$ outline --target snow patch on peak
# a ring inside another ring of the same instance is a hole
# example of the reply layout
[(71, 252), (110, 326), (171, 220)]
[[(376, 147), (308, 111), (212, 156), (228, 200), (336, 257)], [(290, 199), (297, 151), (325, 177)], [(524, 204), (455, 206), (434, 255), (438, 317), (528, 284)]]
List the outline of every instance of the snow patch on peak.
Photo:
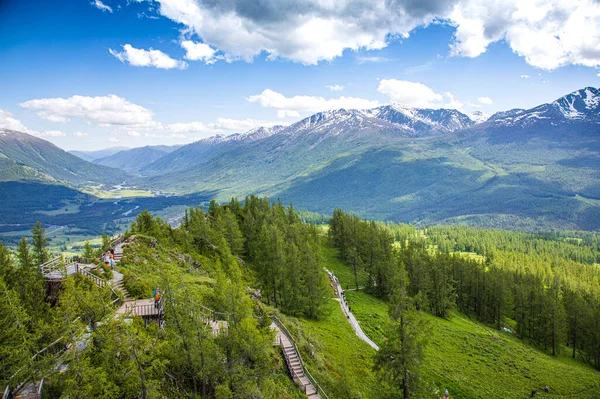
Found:
[(238, 139), (243, 140), (247, 140), (254, 141), (269, 137), (279, 132), (285, 128), (285, 126), (279, 125), (272, 126), (268, 126), (258, 127), (250, 130), (240, 135)]

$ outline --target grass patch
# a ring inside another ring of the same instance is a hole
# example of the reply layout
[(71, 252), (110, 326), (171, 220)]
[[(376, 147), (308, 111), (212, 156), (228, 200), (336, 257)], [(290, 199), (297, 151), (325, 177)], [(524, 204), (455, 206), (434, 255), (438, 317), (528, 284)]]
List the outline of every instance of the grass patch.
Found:
[[(455, 313), (450, 319), (443, 319), (424, 313), (432, 326), (425, 358), (425, 378), (441, 390), (448, 388), (452, 397), (463, 398), (478, 398), (495, 397), (510, 398), (527, 397), (534, 389), (539, 391), (544, 385), (549, 385), (554, 397), (567, 396), (581, 398), (597, 398), (600, 385), (600, 379), (596, 370), (567, 356), (554, 357), (536, 348), (529, 345), (513, 335), (490, 328), (463, 315)], [(385, 301), (373, 297), (364, 292), (346, 291), (347, 299), (364, 332), (379, 346), (384, 342), (386, 327), (391, 324)], [(351, 268), (335, 258), (336, 250), (327, 246), (323, 251), (329, 268), (336, 274), (344, 286), (354, 280)], [(545, 392), (538, 395), (543, 397)]]

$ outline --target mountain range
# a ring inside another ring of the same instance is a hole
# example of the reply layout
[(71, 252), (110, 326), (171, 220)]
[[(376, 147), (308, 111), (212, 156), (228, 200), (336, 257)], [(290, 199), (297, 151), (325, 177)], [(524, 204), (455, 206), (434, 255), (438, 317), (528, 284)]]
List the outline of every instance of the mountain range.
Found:
[[(482, 113), (471, 117), (457, 110), (445, 109), (420, 109), (397, 105), (388, 105), (366, 110), (339, 109), (317, 113), (291, 125), (259, 128), (242, 134), (218, 135), (177, 148), (149, 147), (121, 151), (94, 161), (79, 169), (80, 179), (67, 179), (54, 168), (39, 162), (26, 164), (17, 172), (7, 173), (17, 179), (41, 178), (36, 174), (46, 174), (57, 180), (79, 184), (83, 181), (99, 181), (99, 175), (105, 174), (113, 182), (117, 172), (131, 185), (178, 194), (193, 193), (209, 193), (219, 200), (254, 193), (293, 202), (296, 207), (327, 213), (337, 206), (371, 218), (427, 224), (444, 223), (527, 229), (600, 229), (600, 93), (597, 88), (587, 87), (528, 110), (513, 109), (485, 117)], [(1, 142), (0, 150), (5, 156), (4, 163), (17, 162), (11, 151), (4, 151), (5, 146), (14, 147), (15, 143)], [(5, 131), (5, 136), (24, 134)], [(120, 168), (99, 169), (106, 165)]]
[(0, 128), (0, 181), (29, 180), (38, 180), (57, 183), (71, 184), (77, 186), (93, 184), (117, 184), (131, 177), (130, 175), (122, 170), (93, 164), (77, 157), (44, 140), (25, 133)]

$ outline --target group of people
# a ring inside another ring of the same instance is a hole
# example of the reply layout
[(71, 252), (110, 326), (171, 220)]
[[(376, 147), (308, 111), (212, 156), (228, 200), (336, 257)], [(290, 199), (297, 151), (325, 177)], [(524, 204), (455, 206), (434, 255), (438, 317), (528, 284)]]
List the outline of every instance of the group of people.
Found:
[(110, 248), (110, 250), (104, 253), (102, 257), (103, 261), (106, 265), (106, 266), (110, 267), (111, 270), (114, 270), (114, 248)]
[(342, 303), (347, 309), (349, 314), (351, 311), (350, 307), (346, 300), (345, 294), (345, 290), (342, 290), (341, 285), (338, 278), (336, 277), (334, 273), (330, 272), (330, 277), (332, 281), (334, 290), (339, 296)]

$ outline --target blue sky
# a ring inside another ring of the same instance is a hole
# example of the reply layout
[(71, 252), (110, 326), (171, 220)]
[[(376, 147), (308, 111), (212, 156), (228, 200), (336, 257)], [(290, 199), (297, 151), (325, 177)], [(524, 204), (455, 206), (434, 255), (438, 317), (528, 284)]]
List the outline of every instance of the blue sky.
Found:
[[(587, 16), (599, 14), (596, 3), (583, 1), (557, 21), (555, 16), (544, 26), (544, 20), (530, 21), (518, 3), (504, 2), (501, 9), (515, 7), (509, 18), (501, 17), (494, 0), (476, 0), (486, 12), (480, 14), (461, 6), (461, 0), (427, 2), (429, 9), (418, 7), (386, 10), (368, 9), (378, 1), (272, 0), (257, 2), (230, 0), (217, 6), (214, 1), (196, 0), (125, 1), (109, 0), (70, 0), (58, 2), (5, 0), (0, 3), (0, 127), (20, 129), (45, 138), (65, 149), (98, 149), (107, 147), (186, 143), (218, 133), (240, 132), (265, 124), (289, 124), (322, 109), (343, 107), (360, 108), (395, 102), (421, 107), (454, 107), (468, 114), (478, 110), (488, 114), (515, 107), (530, 108), (586, 86), (598, 86), (597, 68), (599, 55), (596, 21)], [(556, 12), (560, 3), (548, 0), (546, 5)], [(543, 46), (544, 38), (560, 41)], [(570, 44), (586, 32), (579, 44)], [(490, 35), (488, 26), (500, 29)]]

